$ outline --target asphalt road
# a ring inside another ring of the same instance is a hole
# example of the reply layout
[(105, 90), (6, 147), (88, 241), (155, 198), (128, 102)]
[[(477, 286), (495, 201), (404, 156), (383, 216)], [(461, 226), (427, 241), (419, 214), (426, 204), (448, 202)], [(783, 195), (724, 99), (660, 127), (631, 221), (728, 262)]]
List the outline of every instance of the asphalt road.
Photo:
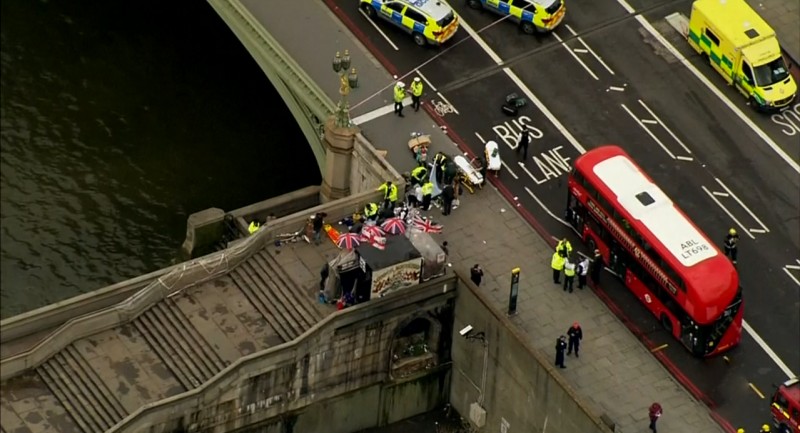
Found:
[[(800, 280), (800, 272), (784, 267), (800, 264), (800, 174), (797, 170), (800, 132), (800, 104), (783, 114), (765, 115), (751, 111), (743, 97), (724, 85), (723, 80), (689, 48), (684, 39), (663, 18), (674, 12), (689, 13), (690, 1), (657, 4), (651, 1), (630, 2), (685, 57), (695, 72), (681, 62), (615, 0), (569, 3), (565, 20), (553, 34), (541, 36), (523, 35), (514, 24), (488, 12), (469, 9), (461, 1), (451, 3), (465, 24), (443, 48), (417, 48), (405, 34), (379, 22), (382, 35), (355, 7), (342, 9), (365, 37), (364, 45), (402, 74), (419, 69), (430, 84), (424, 101), (456, 109), (441, 116), (453, 135), (468, 145), (474, 153), (482, 152), (484, 139), (498, 141), (506, 167), (501, 174), (502, 182), (554, 237), (573, 235), (559, 220), (566, 202), (566, 174), (570, 162), (583, 151), (609, 142), (623, 146), (710, 238), (720, 241), (730, 226), (741, 232), (739, 270), (745, 298), (745, 320), (775, 355), (770, 354), (747, 332), (740, 346), (723, 358), (700, 360), (692, 358), (620, 284), (603, 284), (608, 303), (628, 320), (629, 326), (651, 345), (670, 344), (658, 356), (693, 393), (733, 425), (749, 425), (768, 418), (768, 404), (749, 387), (751, 383), (769, 397), (773, 386), (787, 377), (776, 358), (796, 374), (800, 369), (800, 287), (789, 274)], [(506, 94), (514, 92), (526, 96), (521, 84), (530, 89), (543, 105), (539, 107), (531, 99), (516, 118), (507, 117), (499, 110)], [(533, 127), (529, 156), (524, 166), (518, 164), (513, 148), (517, 135), (527, 126)], [(480, 36), (472, 38), (468, 26)]]

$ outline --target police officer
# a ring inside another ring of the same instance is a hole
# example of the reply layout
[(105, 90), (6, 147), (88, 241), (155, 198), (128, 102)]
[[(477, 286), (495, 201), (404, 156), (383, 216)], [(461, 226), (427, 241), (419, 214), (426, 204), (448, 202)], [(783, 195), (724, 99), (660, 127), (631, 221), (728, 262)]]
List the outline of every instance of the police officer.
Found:
[(769, 425), (767, 424), (763, 424), (759, 433), (767, 433), (771, 431)]
[(420, 99), (423, 92), (423, 84), (418, 76), (416, 77), (411, 84), (412, 100), (412, 106), (415, 112), (419, 110), (420, 104)]
[(255, 234), (253, 233), (257, 232), (260, 227), (260, 223), (258, 221), (254, 220), (249, 224), (248, 229), (248, 231), (250, 235)]
[(422, 195), (422, 204), (421, 209), (427, 211), (430, 207), (431, 201), (434, 188), (433, 183), (428, 180), (423, 184), (421, 189)]
[(584, 257), (582, 261), (577, 265), (578, 284), (578, 288), (581, 289), (587, 284), (587, 277), (589, 270), (590, 265), (590, 261), (588, 257)]
[(739, 236), (734, 228), (730, 228), (728, 233), (725, 238), (724, 243), (724, 249), (726, 256), (730, 257), (733, 263), (736, 264), (737, 262), (737, 256)]
[(567, 330), (568, 342), (568, 346), (567, 355), (571, 354), (574, 348), (575, 356), (579, 358), (579, 350), (580, 340), (582, 340), (582, 329), (577, 321)]
[(569, 256), (572, 252), (572, 248), (571, 244), (566, 237), (559, 241), (556, 247), (556, 252), (558, 252), (561, 256), (565, 258)]
[(412, 170), (410, 175), (413, 185), (420, 184), (420, 185), (424, 183), (427, 177), (428, 173), (426, 166), (419, 166)]
[(564, 270), (565, 280), (563, 286), (563, 291), (569, 291), (569, 293), (573, 293), (573, 284), (574, 278), (576, 274), (576, 264), (571, 259), (567, 258), (564, 263), (563, 272)]
[(556, 352), (555, 365), (561, 368), (567, 368), (564, 364), (565, 357), (564, 352), (567, 347), (566, 337), (562, 334), (557, 340), (555, 348)]
[(527, 130), (523, 130), (517, 143), (516, 151), (518, 156), (521, 156), (520, 161), (524, 162), (527, 158), (527, 153), (530, 141), (530, 134)]
[(561, 256), (558, 252), (554, 252), (551, 261), (551, 267), (553, 271), (553, 280), (555, 284), (560, 284), (560, 276), (561, 272), (564, 268), (565, 264), (565, 258)]
[(368, 220), (374, 221), (377, 219), (378, 213), (379, 208), (377, 204), (373, 203), (369, 203), (365, 206), (364, 211), (364, 217)]
[(402, 81), (398, 81), (394, 87), (393, 91), (394, 107), (394, 114), (404, 117), (402, 112), (403, 108), (403, 101), (405, 97), (405, 85)]
[(384, 201), (383, 205), (384, 209), (390, 210), (393, 209), (396, 202), (398, 198), (398, 191), (397, 186), (392, 183), (392, 182), (387, 180), (376, 190), (384, 192)]

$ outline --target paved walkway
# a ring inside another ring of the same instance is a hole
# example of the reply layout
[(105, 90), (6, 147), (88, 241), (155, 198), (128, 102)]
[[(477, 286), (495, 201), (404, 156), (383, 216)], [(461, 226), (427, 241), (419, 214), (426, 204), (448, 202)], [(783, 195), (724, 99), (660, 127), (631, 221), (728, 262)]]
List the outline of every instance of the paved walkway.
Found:
[[(581, 322), (585, 335), (581, 359), (567, 358), (567, 369), (561, 372), (571, 386), (583, 395), (598, 415), (605, 413), (618, 425), (618, 433), (647, 432), (647, 407), (656, 400), (664, 406), (665, 415), (658, 425), (663, 432), (722, 432), (721, 428), (711, 419), (708, 409), (689, 394), (589, 289), (568, 294), (552, 283), (549, 265), (552, 249), (493, 187), (489, 186), (473, 195), (465, 194), (462, 198), (462, 205), (449, 216), (443, 218), (437, 210), (430, 211), (444, 226), (444, 233), (438, 237), (449, 242), (450, 260), (455, 268), (466, 272), (475, 263), (481, 264), (486, 274), (482, 286), (495, 300), (497, 308), (505, 312), (511, 268), (520, 267), (522, 271), (518, 309), (514, 322), (529, 335), (531, 344), (549, 356), (553, 354), (554, 339), (565, 332), (573, 321)], [(301, 11), (303, 25), (290, 28), (277, 24), (288, 18), (280, 9), (258, 7), (254, 0), (245, 0), (252, 13), (266, 24), (279, 43), (290, 45), (298, 63), (335, 99), (335, 89), (328, 84), (336, 80), (330, 70), (328, 54), (349, 47), (360, 76), (360, 87), (354, 92), (353, 101), (374, 94), (392, 83), (390, 75), (376, 64), (372, 57), (319, 1)], [(410, 171), (414, 163), (406, 144), (411, 130), (431, 133), (434, 142), (431, 155), (440, 150), (450, 154), (459, 152), (451, 140), (438, 129), (431, 118), (423, 111), (415, 113), (407, 106), (403, 120), (389, 113), (361, 125), (363, 132), (377, 148), (388, 150), (387, 160), (400, 172)], [(369, 102), (373, 110), (376, 102), (389, 103), (390, 88)], [(313, 38), (303, 29), (315, 28)]]
[(800, 1), (796, 0), (746, 0), (773, 28), (776, 32), (783, 49), (792, 57), (795, 64), (800, 68)]

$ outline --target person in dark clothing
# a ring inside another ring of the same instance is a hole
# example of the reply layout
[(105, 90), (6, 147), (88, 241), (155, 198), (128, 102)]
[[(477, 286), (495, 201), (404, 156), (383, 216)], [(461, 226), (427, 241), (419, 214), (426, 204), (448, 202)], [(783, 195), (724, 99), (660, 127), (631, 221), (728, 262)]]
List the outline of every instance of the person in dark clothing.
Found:
[(320, 245), (321, 241), (321, 233), (324, 223), (324, 218), (328, 214), (321, 212), (315, 214), (312, 224), (314, 245)]
[(725, 255), (729, 257), (734, 265), (737, 263), (738, 247), (739, 236), (734, 228), (731, 228), (725, 238), (724, 243), (724, 247)]
[(562, 335), (557, 340), (555, 348), (556, 352), (555, 365), (561, 368), (566, 368), (564, 363), (565, 357), (564, 352), (567, 347), (566, 337)]
[(527, 154), (528, 148), (530, 141), (530, 135), (527, 129), (522, 131), (521, 135), (517, 144), (516, 152), (521, 157), (520, 161), (525, 161), (527, 158)]
[(476, 264), (471, 268), (470, 273), (471, 280), (476, 286), (480, 286), (482, 279), (483, 275), (483, 271), (481, 267), (477, 264)]
[(656, 424), (663, 412), (662, 408), (660, 404), (655, 402), (649, 407), (649, 415), (650, 423), (649, 427), (653, 433), (657, 433)]
[(449, 215), (451, 211), (453, 201), (455, 197), (453, 186), (449, 184), (443, 188), (442, 193), (443, 208), (442, 215)]
[(322, 268), (320, 272), (320, 278), (321, 276), (320, 285), (320, 292), (324, 291), (325, 282), (329, 275), (329, 267), (328, 263), (325, 263)]
[(599, 284), (600, 275), (604, 266), (603, 258), (599, 250), (595, 249), (593, 259), (590, 268), (590, 274), (592, 282), (596, 285)]
[(578, 322), (574, 322), (572, 326), (568, 329), (567, 333), (568, 339), (568, 346), (567, 355), (570, 355), (574, 348), (575, 356), (579, 358), (579, 350), (580, 340), (582, 340), (582, 330)]

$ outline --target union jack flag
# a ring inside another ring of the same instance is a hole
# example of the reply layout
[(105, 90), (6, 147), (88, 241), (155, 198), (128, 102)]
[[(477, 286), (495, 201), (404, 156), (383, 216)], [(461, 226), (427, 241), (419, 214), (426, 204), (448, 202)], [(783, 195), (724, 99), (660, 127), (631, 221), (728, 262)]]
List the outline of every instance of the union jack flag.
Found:
[(414, 227), (419, 230), (426, 233), (441, 233), (443, 228), (441, 225), (433, 223), (431, 220), (427, 219), (419, 218), (414, 218), (413, 223)]

